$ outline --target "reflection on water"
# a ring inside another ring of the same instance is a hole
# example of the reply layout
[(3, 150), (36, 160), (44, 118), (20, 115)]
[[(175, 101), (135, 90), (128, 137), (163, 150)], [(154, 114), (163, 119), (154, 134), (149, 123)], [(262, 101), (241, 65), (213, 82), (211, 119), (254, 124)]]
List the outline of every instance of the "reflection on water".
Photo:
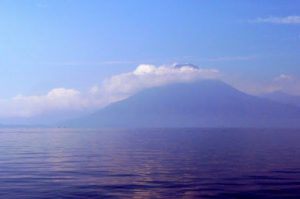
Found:
[(107, 129), (95, 130), (49, 129), (1, 129), (0, 134), (0, 198), (7, 198), (226, 198), (300, 198), (300, 131), (293, 130), (221, 129), (161, 129), (111, 130)]

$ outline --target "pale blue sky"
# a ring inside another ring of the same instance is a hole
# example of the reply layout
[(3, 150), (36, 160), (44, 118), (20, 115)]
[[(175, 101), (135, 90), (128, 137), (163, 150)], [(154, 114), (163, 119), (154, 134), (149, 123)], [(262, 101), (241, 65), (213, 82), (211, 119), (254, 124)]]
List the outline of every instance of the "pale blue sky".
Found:
[(0, 82), (1, 98), (13, 97), (18, 94), (31, 95), (47, 93), (50, 89), (59, 87), (80, 89), (86, 89), (100, 82), (106, 77), (116, 74), (134, 70), (138, 64), (144, 63), (157, 65), (178, 62), (186, 62), (193, 63), (205, 68), (215, 68), (234, 78), (257, 82), (270, 81), (281, 74), (292, 75), (296, 78), (300, 76), (300, 20), (296, 18), (287, 22), (279, 21), (291, 16), (300, 16), (300, 2), (296, 1), (282, 0), (217, 1), (211, 0), (204, 1), (194, 0), (152, 0), (147, 1), (135, 0), (110, 1), (86, 0), (0, 0)]

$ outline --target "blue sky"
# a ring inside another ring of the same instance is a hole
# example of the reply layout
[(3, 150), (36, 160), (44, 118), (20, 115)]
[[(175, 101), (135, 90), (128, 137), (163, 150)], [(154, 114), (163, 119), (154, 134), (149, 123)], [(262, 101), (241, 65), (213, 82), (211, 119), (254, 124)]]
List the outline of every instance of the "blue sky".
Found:
[(222, 72), (228, 81), (237, 85), (251, 87), (251, 83), (258, 85), (264, 85), (283, 75), (296, 79), (300, 76), (300, 18), (300, 2), (286, 0), (216, 1), (180, 0), (153, 0), (149, 1), (133, 0), (114, 1), (80, 0), (28, 0), (24, 1), (10, 0), (0, 0), (0, 7), (0, 98), (8, 99), (20, 94), (25, 95), (42, 95), (54, 88), (70, 88), (82, 91), (99, 84), (107, 77), (132, 71), (140, 64), (152, 64), (157, 65), (177, 63), (193, 63), (202, 68), (213, 68)]

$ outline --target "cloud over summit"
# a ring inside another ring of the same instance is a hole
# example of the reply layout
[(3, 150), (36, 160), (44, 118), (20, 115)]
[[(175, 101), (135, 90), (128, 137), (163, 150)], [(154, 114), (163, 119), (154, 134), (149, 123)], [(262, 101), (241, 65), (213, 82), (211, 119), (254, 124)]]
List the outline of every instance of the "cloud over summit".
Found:
[(54, 88), (44, 95), (37, 95), (29, 96), (19, 95), (9, 99), (0, 99), (0, 118), (11, 117), (30, 117), (50, 112), (61, 111), (76, 111), (97, 109), (116, 101), (124, 99), (143, 89), (181, 82), (189, 82), (201, 79), (210, 79), (220, 77), (220, 72), (215, 69), (208, 69), (200, 68), (194, 65), (188, 64), (179, 64), (158, 66), (147, 64), (141, 64), (133, 71), (126, 73), (118, 74), (106, 79), (99, 84), (90, 88), (87, 92), (83, 92), (76, 89)]
[[(61, 87), (52, 89), (43, 95), (20, 95), (7, 99), (0, 99), (0, 118), (31, 118), (35, 116), (39, 116), (45, 114), (49, 114), (53, 115), (61, 113), (71, 114), (74, 112), (83, 113), (92, 112), (111, 103), (125, 99), (142, 90), (149, 88), (162, 86), (175, 83), (191, 82), (206, 79), (226, 79), (221, 72), (216, 69), (199, 67), (192, 64), (184, 64), (162, 65), (158, 66), (150, 64), (142, 64), (137, 66), (133, 71), (114, 75), (105, 79), (101, 82), (84, 90), (79, 90), (75, 88), (70, 89)], [(260, 85), (255, 89), (262, 92), (266, 91), (283, 90), (292, 93), (300, 93), (299, 88), (299, 79), (291, 75), (283, 73), (277, 76), (266, 85)], [(240, 89), (245, 90), (246, 85)], [(241, 85), (241, 81), (237, 83)]]
[(193, 66), (181, 64), (179, 68), (178, 65), (166, 65), (158, 66), (146, 64), (140, 64), (134, 71), (113, 76), (105, 80), (101, 86), (99, 90), (112, 96), (117, 96), (121, 98), (127, 97), (143, 89), (148, 88), (154, 87), (161, 86), (173, 83), (185, 82), (189, 82), (201, 79), (208, 79), (217, 78), (220, 76), (220, 72), (215, 69), (203, 69)]

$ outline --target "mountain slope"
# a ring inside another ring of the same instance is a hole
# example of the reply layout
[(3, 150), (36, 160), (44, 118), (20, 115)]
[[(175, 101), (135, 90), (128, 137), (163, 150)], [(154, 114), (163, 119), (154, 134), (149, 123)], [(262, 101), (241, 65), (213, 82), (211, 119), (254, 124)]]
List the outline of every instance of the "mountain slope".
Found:
[(220, 81), (209, 80), (190, 83), (185, 83), (175, 84), (157, 88), (153, 88), (145, 90), (125, 100), (110, 105), (103, 109), (98, 111), (87, 117), (67, 122), (63, 125), (70, 127), (293, 127), (297, 126), (300, 120), (300, 108), (245, 94)]
[(295, 105), (300, 107), (300, 96), (292, 95), (283, 92), (277, 91), (276, 92), (268, 93), (262, 95), (260, 96), (277, 102), (278, 102), (286, 104)]

